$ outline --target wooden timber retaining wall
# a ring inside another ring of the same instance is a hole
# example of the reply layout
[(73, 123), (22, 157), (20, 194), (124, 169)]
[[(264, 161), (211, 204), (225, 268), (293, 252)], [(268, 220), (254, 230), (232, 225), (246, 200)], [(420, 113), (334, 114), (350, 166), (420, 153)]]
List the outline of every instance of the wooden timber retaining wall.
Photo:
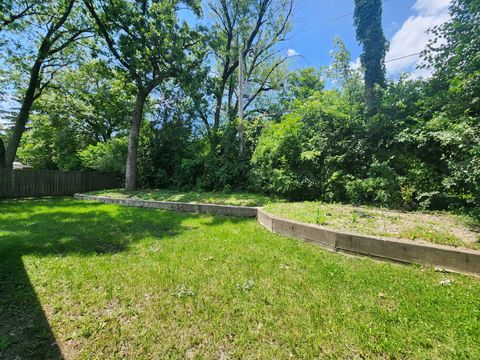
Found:
[(46, 170), (20, 170), (0, 169), (0, 198), (11, 198), (34, 197), (48, 196), (71, 195), (75, 193), (80, 192), (118, 188), (120, 186), (117, 173), (105, 173), (85, 171), (68, 171)]
[(120, 204), (121, 205), (139, 207), (152, 208), (175, 211), (182, 212), (186, 212), (205, 213), (217, 215), (235, 216), (244, 217), (257, 217), (257, 207), (236, 206), (209, 204), (185, 203), (178, 202), (160, 201), (133, 199), (126, 199), (97, 196), (81, 194), (75, 194), (74, 197), (80, 200), (94, 200), (106, 203)]
[(311, 224), (307, 224), (274, 216), (259, 208), (257, 218), (259, 223), (272, 232), (297, 238), (314, 243), (330, 251), (343, 252), (356, 255), (361, 255), (405, 263), (416, 263), (438, 267), (450, 271), (480, 276), (480, 251), (462, 249), (434, 244), (402, 240), (373, 237), (343, 232)]
[(233, 216), (256, 217), (258, 222), (269, 231), (314, 243), (328, 250), (335, 252), (342, 252), (357, 255), (368, 256), (376, 258), (405, 263), (415, 263), (438, 267), (450, 271), (480, 276), (480, 251), (463, 249), (421, 242), (391, 239), (347, 233), (316, 225), (298, 222), (277, 217), (266, 212), (262, 208), (207, 204), (197, 204), (174, 202), (113, 198), (89, 195), (75, 194), (75, 199), (86, 200), (95, 200), (103, 202), (130, 206), (143, 207), (185, 212), (194, 212)]

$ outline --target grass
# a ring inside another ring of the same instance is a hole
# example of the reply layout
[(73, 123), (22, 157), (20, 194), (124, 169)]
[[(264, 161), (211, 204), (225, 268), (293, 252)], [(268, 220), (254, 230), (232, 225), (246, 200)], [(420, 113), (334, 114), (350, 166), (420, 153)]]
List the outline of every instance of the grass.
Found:
[(328, 204), (316, 202), (286, 203), (278, 203), (267, 204), (264, 210), (281, 217), (324, 226), (349, 232), (385, 237), (430, 242), (440, 244), (473, 249), (480, 249), (480, 225), (471, 218), (443, 212), (424, 213), (420, 212), (402, 212), (370, 207), (360, 207), (338, 204)]
[(0, 358), (56, 359), (62, 355), (68, 359), (162, 358), (235, 359), (392, 358), (439, 359), (480, 358), (480, 279), (444, 273), (417, 266), (404, 266), (326, 252), (316, 246), (270, 233), (259, 226), (255, 220), (186, 214), (64, 199), (0, 201)]
[(176, 190), (143, 190), (127, 192), (121, 189), (110, 190), (91, 192), (91, 194), (102, 196), (121, 198), (130, 198), (146, 200), (172, 201), (194, 203), (206, 203), (226, 205), (247, 206), (262, 206), (271, 202), (281, 202), (281, 199), (264, 195), (245, 192), (234, 192), (230, 193), (222, 192), (184, 192)]

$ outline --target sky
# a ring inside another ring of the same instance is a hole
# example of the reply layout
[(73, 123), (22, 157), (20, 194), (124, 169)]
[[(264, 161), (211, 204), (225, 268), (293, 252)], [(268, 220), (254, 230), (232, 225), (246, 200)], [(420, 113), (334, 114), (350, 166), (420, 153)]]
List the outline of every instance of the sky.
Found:
[[(331, 64), (330, 52), (333, 48), (333, 43), (335, 36), (339, 36), (344, 42), (347, 48), (351, 53), (353, 66), (358, 66), (361, 49), (355, 38), (355, 30), (353, 23), (354, 0), (295, 0), (295, 11), (293, 17), (293, 29), (287, 41), (283, 44), (285, 53), (291, 56), (289, 65), (293, 69), (313, 66), (317, 68)], [(430, 36), (425, 32), (431, 27), (440, 24), (448, 20), (448, 8), (452, 0), (383, 0), (383, 13), (382, 22), (384, 33), (390, 44), (390, 49), (386, 56), (387, 77), (392, 78), (398, 77), (403, 73), (409, 73), (410, 78), (427, 77), (431, 74), (429, 69), (416, 69), (415, 65), (420, 61), (418, 55), (410, 56), (423, 50)], [(11, 107), (10, 102), (5, 99), (0, 99), (0, 109)], [(402, 57), (406, 57), (399, 60), (394, 60)]]
[[(298, 55), (291, 58), (290, 67), (299, 68), (311, 66), (316, 67), (328, 65), (331, 61), (330, 52), (333, 48), (333, 39), (338, 35), (344, 42), (352, 57), (352, 62), (358, 64), (361, 48), (356, 41), (353, 20), (354, 0), (297, 0), (293, 21), (294, 27), (289, 39), (284, 46), (289, 55)], [(416, 69), (415, 65), (420, 61), (418, 55), (409, 57), (400, 60), (388, 61), (404, 56), (417, 53), (423, 50), (430, 36), (425, 32), (429, 28), (442, 23), (448, 20), (448, 10), (451, 0), (384, 0), (382, 22), (385, 35), (391, 46), (386, 57), (387, 74), (389, 78), (394, 78), (405, 72), (410, 73), (410, 77), (428, 77), (431, 72), (427, 69)]]

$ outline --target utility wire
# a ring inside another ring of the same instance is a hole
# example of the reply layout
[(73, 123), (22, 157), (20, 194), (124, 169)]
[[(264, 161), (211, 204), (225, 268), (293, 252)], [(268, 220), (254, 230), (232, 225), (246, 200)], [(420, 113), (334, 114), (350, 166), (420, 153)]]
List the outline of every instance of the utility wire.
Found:
[(418, 55), (422, 54), (420, 53), (422, 52), (418, 52), (416, 53), (415, 53), (403, 56), (396, 58), (386, 60), (385, 63), (391, 62), (399, 60), (410, 57)]
[(308, 31), (334, 22), (350, 16), (354, 14), (354, 12), (351, 12), (331, 19), (316, 25), (310, 27), (304, 30), (304, 31)]
[[(353, 10), (352, 12), (347, 13), (331, 19), (325, 21), (319, 24), (310, 27), (300, 32), (306, 32), (313, 29), (327, 25), (334, 22), (350, 16), (354, 14)], [(418, 55), (422, 54), (420, 53), (422, 52), (418, 52), (414, 53), (403, 56), (396, 58), (386, 60), (385, 63), (393, 62), (395, 61), (402, 60), (402, 59)], [(386, 3), (390, 0), (383, 0), (382, 3)]]
[[(312, 26), (302, 31), (303, 32), (304, 32), (329, 24), (342, 19), (350, 16), (354, 14), (354, 11), (347, 13), (331, 19), (325, 21), (319, 24), (315, 25)], [(385, 3), (389, 1), (390, 0), (383, 0), (382, 3)]]

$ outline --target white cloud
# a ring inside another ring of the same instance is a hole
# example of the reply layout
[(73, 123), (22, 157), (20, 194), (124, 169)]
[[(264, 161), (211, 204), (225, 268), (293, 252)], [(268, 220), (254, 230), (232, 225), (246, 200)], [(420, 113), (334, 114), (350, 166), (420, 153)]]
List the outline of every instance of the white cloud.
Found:
[(361, 60), (359, 56), (354, 62), (350, 62), (350, 68), (353, 70), (358, 70), (361, 66)]
[(291, 57), (300, 55), (295, 49), (291, 49), (291, 48), (287, 50), (287, 57)]
[[(412, 8), (417, 14), (408, 18), (403, 24), (401, 28), (395, 33), (390, 42), (390, 48), (385, 60), (400, 58), (415, 53), (421, 52), (425, 47), (431, 35), (427, 34), (427, 30), (432, 27), (444, 23), (449, 19), (448, 10), (452, 0), (417, 0)], [(410, 72), (412, 77), (427, 77), (431, 75), (431, 70), (419, 69), (414, 68), (420, 60), (419, 56), (417, 55), (386, 63), (387, 74), (394, 75), (404, 72)]]
[(422, 14), (431, 15), (435, 15), (439, 13), (444, 11), (451, 4), (451, 0), (417, 0), (413, 6), (413, 9), (417, 11)]

